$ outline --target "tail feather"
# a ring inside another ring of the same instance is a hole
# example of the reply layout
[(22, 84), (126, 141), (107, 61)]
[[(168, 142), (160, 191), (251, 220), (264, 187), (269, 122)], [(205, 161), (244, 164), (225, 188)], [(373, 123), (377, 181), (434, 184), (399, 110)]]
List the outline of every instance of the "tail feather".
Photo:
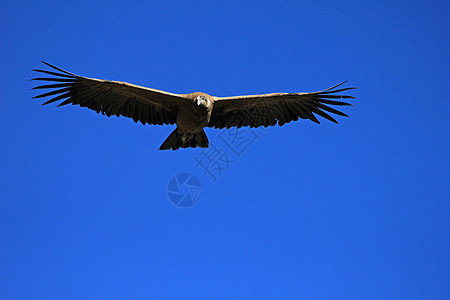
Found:
[(209, 146), (209, 141), (204, 130), (191, 136), (187, 135), (180, 134), (176, 128), (167, 138), (160, 147), (159, 150), (170, 150), (168, 149), (176, 150), (180, 148), (197, 148), (195, 147), (208, 148)]

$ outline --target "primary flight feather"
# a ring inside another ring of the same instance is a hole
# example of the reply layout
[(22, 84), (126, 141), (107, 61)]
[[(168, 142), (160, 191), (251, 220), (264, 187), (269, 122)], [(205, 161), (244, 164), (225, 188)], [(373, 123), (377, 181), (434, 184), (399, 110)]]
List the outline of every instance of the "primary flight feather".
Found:
[(225, 97), (217, 97), (198, 92), (187, 94), (176, 94), (117, 81), (100, 80), (76, 75), (47, 63), (43, 63), (59, 72), (43, 70), (32, 70), (52, 76), (31, 79), (50, 83), (34, 87), (33, 89), (50, 89), (52, 91), (38, 95), (32, 98), (54, 97), (42, 104), (44, 105), (64, 99), (57, 107), (69, 104), (85, 107), (108, 116), (112, 115), (129, 117), (138, 122), (156, 125), (174, 124), (178, 126), (161, 145), (160, 150), (201, 147), (205, 148), (209, 147), (209, 142), (203, 127), (226, 128), (248, 126), (252, 127), (281, 125), (300, 119), (308, 119), (319, 124), (316, 114), (337, 124), (337, 122), (329, 113), (347, 117), (346, 114), (329, 106), (348, 106), (352, 104), (335, 99), (347, 99), (355, 97), (336, 94), (353, 88), (352, 87), (338, 89), (344, 82), (322, 91), (307, 93), (277, 93), (256, 95)]

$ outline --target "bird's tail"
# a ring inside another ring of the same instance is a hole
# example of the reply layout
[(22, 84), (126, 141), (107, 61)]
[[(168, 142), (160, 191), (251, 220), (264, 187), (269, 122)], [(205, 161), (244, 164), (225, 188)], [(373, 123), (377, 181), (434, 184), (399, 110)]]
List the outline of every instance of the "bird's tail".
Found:
[(168, 137), (163, 143), (158, 150), (170, 150), (168, 149), (176, 150), (180, 148), (197, 148), (195, 147), (208, 148), (209, 146), (209, 141), (204, 130), (195, 134), (191, 136), (183, 135), (179, 133), (176, 128)]

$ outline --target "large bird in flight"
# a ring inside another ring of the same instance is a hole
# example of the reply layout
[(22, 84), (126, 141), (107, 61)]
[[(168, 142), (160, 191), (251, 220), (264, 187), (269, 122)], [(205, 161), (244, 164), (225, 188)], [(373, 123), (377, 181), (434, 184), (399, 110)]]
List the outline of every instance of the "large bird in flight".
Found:
[(248, 126), (252, 127), (282, 125), (300, 119), (308, 119), (319, 124), (315, 114), (336, 123), (338, 122), (327, 113), (343, 116), (347, 115), (329, 105), (344, 106), (352, 104), (335, 100), (355, 97), (337, 94), (352, 88), (339, 88), (344, 82), (322, 91), (307, 93), (279, 93), (226, 97), (217, 97), (198, 92), (187, 94), (176, 94), (117, 81), (102, 80), (75, 75), (43, 61), (43, 63), (61, 73), (45, 70), (32, 70), (55, 77), (41, 77), (31, 79), (52, 83), (34, 87), (33, 89), (53, 89), (32, 98), (55, 96), (42, 105), (65, 99), (57, 107), (69, 104), (85, 107), (108, 116), (114, 115), (132, 118), (137, 123), (159, 125), (176, 123), (177, 127), (161, 145), (160, 150), (201, 147), (205, 148), (209, 147), (209, 142), (203, 127), (226, 128)]

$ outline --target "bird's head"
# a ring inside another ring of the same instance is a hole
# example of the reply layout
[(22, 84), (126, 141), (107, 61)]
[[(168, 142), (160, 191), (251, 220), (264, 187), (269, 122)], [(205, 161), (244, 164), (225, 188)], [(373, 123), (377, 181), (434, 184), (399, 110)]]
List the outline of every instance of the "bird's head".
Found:
[(196, 101), (197, 105), (204, 108), (208, 108), (210, 105), (210, 101), (206, 96), (200, 95), (198, 97), (197, 95)]

